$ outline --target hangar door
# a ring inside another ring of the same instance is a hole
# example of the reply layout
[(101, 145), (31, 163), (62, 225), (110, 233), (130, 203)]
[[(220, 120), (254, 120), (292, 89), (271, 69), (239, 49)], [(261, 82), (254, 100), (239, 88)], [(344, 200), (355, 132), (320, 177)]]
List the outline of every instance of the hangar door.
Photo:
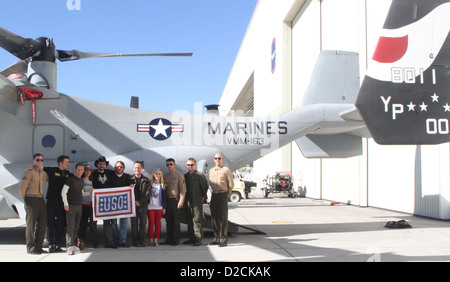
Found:
[(309, 84), (310, 78), (315, 66), (321, 50), (321, 41), (320, 36), (321, 32), (320, 15), (321, 4), (317, 1), (313, 1), (310, 3), (304, 5), (292, 22), (292, 55), (292, 107), (295, 108), (299, 107), (302, 103), (304, 94)]
[(239, 111), (241, 116), (253, 116), (254, 112), (254, 73), (252, 73), (246, 84), (241, 92), (237, 98), (231, 109), (233, 111)]

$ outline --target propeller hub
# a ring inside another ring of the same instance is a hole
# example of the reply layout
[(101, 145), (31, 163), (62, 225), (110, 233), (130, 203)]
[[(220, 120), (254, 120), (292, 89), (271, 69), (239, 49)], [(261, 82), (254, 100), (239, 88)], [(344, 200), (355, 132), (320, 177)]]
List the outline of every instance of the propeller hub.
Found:
[(41, 45), (41, 46), (40, 50), (35, 54), (32, 56), (32, 60), (35, 61), (41, 61), (56, 62), (56, 48), (53, 42), (53, 39), (48, 38), (44, 37), (40, 37), (35, 40)]

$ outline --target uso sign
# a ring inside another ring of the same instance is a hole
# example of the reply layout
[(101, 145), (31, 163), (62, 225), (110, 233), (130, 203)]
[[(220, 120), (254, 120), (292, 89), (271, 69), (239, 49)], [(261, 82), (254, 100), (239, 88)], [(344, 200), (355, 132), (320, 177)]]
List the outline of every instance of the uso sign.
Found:
[(134, 192), (134, 188), (128, 187), (121, 187), (119, 188), (99, 189), (95, 189), (92, 195), (93, 213), (93, 217), (95, 221), (101, 220), (105, 220), (129, 217), (135, 217), (136, 215)]

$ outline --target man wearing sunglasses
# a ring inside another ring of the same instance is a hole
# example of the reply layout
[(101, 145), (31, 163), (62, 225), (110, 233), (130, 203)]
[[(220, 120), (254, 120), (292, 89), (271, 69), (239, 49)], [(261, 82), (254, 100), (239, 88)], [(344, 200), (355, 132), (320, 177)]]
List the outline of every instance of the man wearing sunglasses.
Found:
[(66, 214), (62, 197), (61, 198), (61, 193), (64, 186), (69, 177), (73, 175), (68, 169), (69, 165), (69, 157), (64, 155), (58, 157), (57, 161), (58, 167), (45, 167), (44, 170), (49, 176), (49, 183), (46, 197), (47, 201), (47, 239), (49, 246), (49, 253), (62, 252), (61, 246), (64, 239), (64, 230), (66, 226)]
[(186, 187), (187, 191), (186, 196), (186, 215), (189, 237), (189, 239), (182, 244), (191, 244), (195, 246), (200, 246), (203, 235), (203, 226), (204, 222), (203, 205), (208, 189), (208, 184), (205, 176), (201, 172), (197, 171), (197, 161), (193, 158), (187, 159), (187, 166), (188, 172), (184, 175), (186, 183)]
[(180, 172), (175, 169), (176, 164), (174, 158), (170, 158), (166, 160), (166, 165), (169, 171), (169, 172), (164, 175), (164, 180), (167, 185), (167, 198), (166, 219), (167, 237), (165, 241), (160, 244), (165, 245), (171, 244), (170, 245), (174, 246), (178, 245), (181, 237), (180, 230), (180, 210), (183, 206), (186, 193), (186, 185), (184, 175)]
[(230, 169), (224, 166), (223, 165), (223, 156), (221, 153), (217, 153), (214, 158), (216, 166), (210, 170), (209, 175), (210, 184), (212, 191), (210, 206), (211, 212), (211, 220), (215, 237), (209, 245), (219, 245), (219, 247), (223, 247), (227, 246), (228, 238), (228, 199), (232, 192), (234, 185), (233, 175)]
[(25, 172), (20, 183), (19, 190), (20, 194), (24, 201), (26, 214), (26, 242), (28, 254), (33, 254), (38, 255), (45, 252), (42, 249), (47, 223), (47, 211), (45, 202), (43, 197), (45, 185), (49, 178), (47, 173), (43, 169), (43, 165), (44, 159), (42, 154), (35, 154), (33, 157), (33, 169)]

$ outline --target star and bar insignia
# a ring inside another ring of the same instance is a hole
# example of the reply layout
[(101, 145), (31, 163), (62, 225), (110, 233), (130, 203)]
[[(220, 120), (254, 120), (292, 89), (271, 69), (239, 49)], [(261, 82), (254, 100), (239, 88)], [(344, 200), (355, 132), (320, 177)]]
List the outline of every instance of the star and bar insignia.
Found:
[(184, 125), (180, 124), (172, 124), (169, 120), (162, 118), (158, 118), (153, 120), (148, 124), (137, 124), (137, 132), (148, 132), (150, 136), (154, 139), (159, 141), (163, 141), (169, 139), (173, 132), (184, 132)]

